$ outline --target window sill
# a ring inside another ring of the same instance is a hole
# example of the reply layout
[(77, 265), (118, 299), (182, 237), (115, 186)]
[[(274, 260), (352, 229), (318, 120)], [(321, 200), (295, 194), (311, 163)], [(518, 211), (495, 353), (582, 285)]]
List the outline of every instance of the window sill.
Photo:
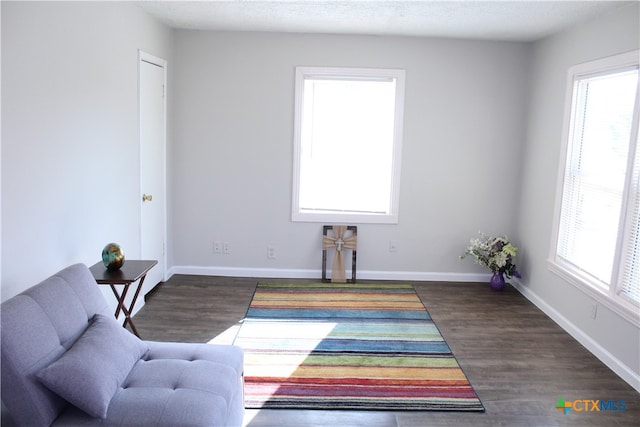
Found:
[(398, 224), (398, 215), (382, 214), (342, 213), (335, 212), (327, 213), (292, 212), (292, 222), (316, 222), (320, 223), (361, 224)]
[(606, 307), (635, 326), (640, 328), (640, 308), (620, 297), (610, 295), (607, 291), (589, 283), (586, 279), (577, 272), (559, 263), (552, 259), (548, 259), (548, 266), (550, 271), (574, 286), (600, 304)]

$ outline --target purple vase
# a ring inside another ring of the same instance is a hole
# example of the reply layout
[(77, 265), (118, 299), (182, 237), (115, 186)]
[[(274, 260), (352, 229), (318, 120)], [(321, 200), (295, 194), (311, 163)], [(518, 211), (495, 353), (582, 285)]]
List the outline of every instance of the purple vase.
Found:
[(493, 274), (490, 281), (490, 285), (492, 290), (495, 291), (501, 291), (504, 289), (505, 285), (505, 281), (503, 273), (498, 272)]

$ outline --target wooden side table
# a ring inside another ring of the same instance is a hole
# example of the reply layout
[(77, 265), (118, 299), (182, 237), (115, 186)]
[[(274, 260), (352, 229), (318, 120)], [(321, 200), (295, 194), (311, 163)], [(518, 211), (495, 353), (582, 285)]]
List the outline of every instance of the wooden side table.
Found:
[[(121, 310), (124, 314), (125, 318), (123, 325), (124, 328), (129, 324), (134, 334), (139, 337), (140, 336), (131, 318), (131, 314), (143, 285), (144, 280), (148, 271), (157, 264), (157, 260), (126, 260), (123, 266), (118, 270), (114, 271), (110, 271), (105, 268), (103, 262), (99, 262), (90, 267), (91, 272), (99, 285), (109, 285), (118, 302), (115, 314), (117, 320)], [(138, 284), (133, 298), (128, 308), (125, 304), (125, 299), (130, 286), (138, 280)], [(125, 285), (120, 295), (115, 285)]]

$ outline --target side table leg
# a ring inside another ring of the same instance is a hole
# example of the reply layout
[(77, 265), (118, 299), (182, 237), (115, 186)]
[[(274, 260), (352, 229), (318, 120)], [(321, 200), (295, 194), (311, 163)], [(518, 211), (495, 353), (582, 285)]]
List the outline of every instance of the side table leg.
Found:
[(123, 290), (122, 295), (119, 295), (116, 288), (114, 284), (110, 284), (111, 289), (116, 298), (118, 303), (117, 306), (115, 313), (115, 318), (117, 319), (119, 315), (121, 310), (125, 308), (125, 298), (127, 294), (129, 286), (128, 284), (124, 285), (124, 289)]
[(139, 284), (129, 308), (127, 308), (125, 304), (125, 300), (130, 284), (125, 284), (123, 291), (121, 295), (119, 295), (116, 288), (114, 284), (109, 284), (118, 302), (117, 307), (115, 312), (115, 316), (116, 320), (117, 320), (121, 310), (125, 317), (122, 325), (125, 329), (128, 323), (130, 325), (133, 333), (140, 338), (140, 336), (133, 322), (131, 317), (131, 313), (135, 305), (138, 296), (141, 289), (144, 277), (142, 277)]
[(129, 324), (131, 328), (133, 333), (139, 338), (141, 338), (132, 320), (130, 310), (123, 306), (122, 310), (125, 315), (125, 319), (123, 323), (123, 328), (126, 328), (127, 324)]
[[(124, 327), (129, 324), (134, 334), (140, 338), (141, 338), (132, 320), (131, 313), (134, 308), (136, 302), (142, 288), (146, 275), (145, 273), (140, 279), (136, 291), (132, 300), (129, 307), (125, 313), (126, 317), (123, 326)], [(123, 307), (123, 311), (126, 309)]]

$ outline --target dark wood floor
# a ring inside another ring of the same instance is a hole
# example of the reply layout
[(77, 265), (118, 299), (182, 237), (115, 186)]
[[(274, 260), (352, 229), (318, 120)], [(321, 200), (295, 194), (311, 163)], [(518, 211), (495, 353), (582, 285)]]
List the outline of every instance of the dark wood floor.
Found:
[[(424, 426), (640, 426), (640, 395), (513, 288), (509, 286), (502, 293), (491, 292), (486, 284), (428, 282), (413, 282), (417, 291), (477, 392), (486, 409), (485, 413), (358, 411), (246, 410), (245, 425), (254, 427), (271, 426), (338, 426), (397, 427)], [(176, 275), (147, 297), (147, 303), (133, 319), (144, 340), (204, 342), (231, 342), (260, 279)], [(555, 409), (558, 398), (626, 401), (626, 411), (570, 412), (566, 415)], [(289, 280), (263, 279), (266, 281), (295, 281)]]

